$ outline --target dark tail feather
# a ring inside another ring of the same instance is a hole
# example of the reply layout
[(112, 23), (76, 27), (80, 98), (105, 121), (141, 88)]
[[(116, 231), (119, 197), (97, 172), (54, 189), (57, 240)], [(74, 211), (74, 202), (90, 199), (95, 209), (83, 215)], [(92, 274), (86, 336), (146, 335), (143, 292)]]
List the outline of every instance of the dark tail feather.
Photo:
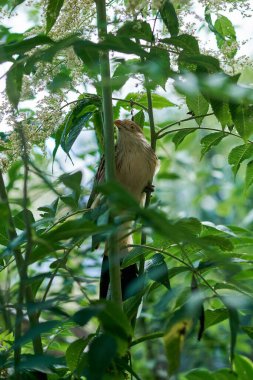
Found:
[[(138, 272), (137, 265), (135, 264), (133, 265), (128, 266), (130, 267), (124, 268), (121, 272), (121, 279), (122, 295), (122, 299), (125, 300), (130, 297), (133, 292), (131, 288), (131, 286), (138, 277)], [(110, 281), (109, 270), (109, 261), (108, 256), (104, 255), (102, 263), (100, 282), (100, 296), (99, 294), (100, 299), (106, 299), (107, 297), (109, 286)]]
[(109, 286), (110, 281), (109, 270), (109, 261), (108, 256), (105, 256), (104, 254), (103, 258), (101, 270), (100, 283), (100, 287), (99, 298), (102, 299), (106, 299), (107, 297)]

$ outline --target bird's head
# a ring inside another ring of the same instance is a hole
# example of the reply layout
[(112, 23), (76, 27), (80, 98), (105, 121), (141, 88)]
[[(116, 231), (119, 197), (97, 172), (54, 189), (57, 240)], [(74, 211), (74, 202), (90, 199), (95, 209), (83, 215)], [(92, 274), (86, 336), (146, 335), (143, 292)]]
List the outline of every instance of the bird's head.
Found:
[(114, 123), (117, 127), (119, 131), (120, 134), (125, 134), (134, 136), (143, 136), (143, 132), (139, 125), (134, 122), (135, 121), (127, 120), (115, 120)]

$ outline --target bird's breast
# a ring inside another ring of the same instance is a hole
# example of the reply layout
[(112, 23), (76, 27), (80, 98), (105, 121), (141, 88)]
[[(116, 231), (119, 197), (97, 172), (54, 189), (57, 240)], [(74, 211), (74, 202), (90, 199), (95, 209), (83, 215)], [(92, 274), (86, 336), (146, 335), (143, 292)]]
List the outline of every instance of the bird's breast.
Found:
[(117, 154), (116, 161), (116, 173), (118, 181), (140, 202), (143, 195), (143, 191), (148, 184), (152, 182), (157, 163), (156, 157), (152, 149), (148, 144), (135, 146), (133, 143), (132, 147), (130, 144), (122, 150), (119, 149)]

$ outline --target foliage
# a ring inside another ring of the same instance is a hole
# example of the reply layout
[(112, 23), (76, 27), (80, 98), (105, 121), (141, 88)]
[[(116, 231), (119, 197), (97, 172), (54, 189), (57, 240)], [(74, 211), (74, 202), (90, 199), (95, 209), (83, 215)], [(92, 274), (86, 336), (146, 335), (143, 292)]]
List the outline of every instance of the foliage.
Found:
[[(216, 8), (204, 1), (202, 26), (193, 33), (184, 21), (195, 8), (196, 3), (165, 0), (152, 2), (112, 1), (107, 4), (108, 33), (96, 39), (96, 1), (76, 0), (72, 2), (48, 0), (32, 4), (31, 18), (35, 26), (18, 34), (3, 24), (0, 29), (0, 62), (5, 69), (5, 95), (2, 108), (4, 130), (0, 132), (0, 253), (1, 281), (0, 378), (20, 379), (148, 379), (177, 378), (181, 380), (214, 379), (251, 379), (253, 372), (251, 341), (253, 336), (252, 317), (252, 200), (253, 169), (252, 112), (253, 108), (252, 69), (240, 63), (240, 31), (228, 17), (227, 7), (238, 7), (238, 2), (217, 2)], [(95, 173), (95, 163), (104, 149), (104, 135), (103, 124), (109, 110), (104, 107), (104, 79), (99, 72), (108, 53), (110, 58), (114, 118), (132, 118), (140, 125), (160, 159), (160, 169), (155, 180), (156, 190), (151, 203), (142, 208), (117, 182), (107, 182), (100, 187), (101, 194), (110, 202), (110, 212), (105, 202), (94, 209), (87, 209), (85, 205), (90, 191), (89, 179)], [(118, 216), (127, 211), (132, 223), (133, 242), (130, 252), (120, 264), (122, 269), (138, 263), (140, 275), (130, 290), (130, 296), (122, 305), (111, 300), (97, 300), (101, 256), (105, 241), (112, 238), (126, 220)], [(25, 1), (4, 1), (0, 2), (4, 15), (29, 14)], [(205, 37), (199, 33), (203, 27), (216, 44), (215, 49), (207, 51)], [(99, 251), (93, 251), (94, 243), (100, 246)], [(245, 12), (241, 3), (238, 10)]]

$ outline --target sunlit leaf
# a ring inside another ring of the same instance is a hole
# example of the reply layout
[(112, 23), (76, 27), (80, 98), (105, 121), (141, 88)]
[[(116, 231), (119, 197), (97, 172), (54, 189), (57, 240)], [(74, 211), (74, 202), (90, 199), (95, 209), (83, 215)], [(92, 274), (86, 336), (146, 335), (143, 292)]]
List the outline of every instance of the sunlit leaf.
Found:
[(180, 144), (184, 141), (185, 137), (192, 133), (196, 131), (196, 128), (189, 128), (185, 129), (181, 129), (183, 130), (177, 132), (173, 137), (172, 140), (174, 143), (177, 149)]
[(253, 155), (253, 144), (249, 143), (247, 143), (242, 145), (234, 147), (229, 154), (228, 159), (229, 164), (232, 166), (232, 169), (235, 175), (236, 175), (240, 167), (241, 163), (245, 160), (249, 158)]
[(195, 119), (196, 123), (200, 126), (202, 122), (204, 118), (204, 115), (208, 114), (207, 113), (209, 108), (209, 104), (206, 99), (205, 99), (201, 93), (200, 93), (196, 95), (194, 94), (190, 96), (186, 96), (186, 103), (189, 109), (189, 110), (193, 112), (194, 116), (199, 116), (203, 115), (203, 117), (199, 117)]
[(225, 135), (224, 132), (220, 131), (222, 132), (215, 132), (207, 135), (202, 138), (201, 141), (202, 148), (201, 153), (201, 158), (213, 147), (219, 144), (221, 140), (225, 137), (226, 137), (226, 133)]

